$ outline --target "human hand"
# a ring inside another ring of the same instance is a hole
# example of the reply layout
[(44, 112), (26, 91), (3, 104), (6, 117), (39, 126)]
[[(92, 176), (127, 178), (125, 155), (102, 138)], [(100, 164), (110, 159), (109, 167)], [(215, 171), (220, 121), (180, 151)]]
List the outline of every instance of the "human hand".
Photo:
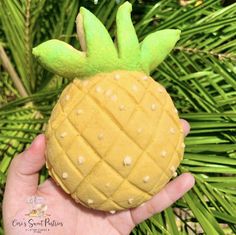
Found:
[[(191, 174), (185, 173), (170, 182), (156, 195), (151, 200), (136, 208), (112, 214), (105, 212), (101, 212), (86, 208), (81, 205), (76, 203), (54, 183), (51, 178), (38, 186), (39, 171), (45, 163), (44, 150), (45, 152), (45, 137), (41, 134), (36, 138), (28, 149), (13, 159), (9, 168), (5, 190), (3, 204), (3, 217), (5, 232), (6, 235), (14, 235), (18, 234), (25, 235), (33, 234), (41, 232), (41, 234), (54, 235), (70, 234), (77, 235), (128, 235), (136, 225), (148, 218), (154, 214), (160, 212), (171, 205), (193, 187), (194, 183), (194, 179)], [(185, 135), (187, 135), (190, 129), (188, 123), (182, 120)]]

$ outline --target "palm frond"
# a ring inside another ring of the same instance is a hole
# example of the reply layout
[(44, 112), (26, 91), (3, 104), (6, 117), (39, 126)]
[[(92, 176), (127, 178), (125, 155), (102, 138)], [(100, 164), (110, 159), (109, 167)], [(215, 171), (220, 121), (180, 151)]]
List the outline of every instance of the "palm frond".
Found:
[[(181, 39), (175, 49), (161, 65), (154, 71), (153, 76), (157, 81), (163, 84), (171, 95), (181, 116), (190, 122), (192, 129), (186, 140), (186, 153), (178, 173), (189, 171), (193, 173), (196, 180), (196, 184), (192, 191), (170, 208), (142, 223), (133, 230), (133, 234), (210, 234), (236, 234), (236, 195), (235, 191), (236, 179), (236, 139), (235, 135), (236, 127), (236, 28), (235, 24), (236, 16), (236, 3), (223, 7), (220, 0), (208, 0), (202, 1), (192, 0), (185, 6), (181, 5), (181, 1), (161, 0), (137, 1), (133, 0), (133, 18), (140, 41), (148, 34), (157, 30), (167, 28), (177, 28), (182, 30)], [(36, 64), (31, 54), (31, 47), (52, 38), (58, 38), (79, 47), (75, 34), (74, 20), (81, 4), (93, 11), (107, 27), (114, 38), (115, 32), (115, 17), (117, 8), (123, 1), (115, 1), (99, 0), (97, 5), (92, 1), (63, 0), (33, 1), (22, 0), (16, 1), (6, 1), (0, 0), (0, 39), (20, 78), (29, 95), (21, 98), (8, 73), (0, 69), (0, 154), (1, 158), (0, 169), (0, 184), (4, 184), (9, 163), (16, 153), (20, 152), (31, 142), (35, 135), (41, 132), (59, 95), (68, 81), (49, 73)], [(40, 180), (44, 181), (48, 174), (42, 172)]]

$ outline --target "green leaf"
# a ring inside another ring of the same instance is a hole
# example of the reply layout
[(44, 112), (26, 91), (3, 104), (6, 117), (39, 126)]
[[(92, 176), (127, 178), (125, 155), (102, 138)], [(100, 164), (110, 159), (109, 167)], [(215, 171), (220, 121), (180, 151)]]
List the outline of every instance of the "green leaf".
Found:
[[(235, 167), (236, 151), (235, 147), (236, 141), (236, 100), (235, 76), (236, 48), (236, 27), (234, 23), (236, 15), (236, 3), (222, 8), (220, 0), (212, 0), (204, 1), (196, 7), (196, 0), (191, 1), (185, 6), (181, 6), (180, 1), (167, 0), (153, 1), (133, 1), (132, 20), (140, 42), (149, 34), (168, 28), (178, 29), (182, 31), (180, 40), (169, 56), (152, 73), (153, 78), (166, 87), (173, 100), (181, 118), (188, 120), (191, 126), (191, 131), (186, 140), (186, 147), (184, 159), (179, 169), (180, 173), (190, 171), (195, 176), (196, 182), (195, 188), (163, 213), (159, 213), (134, 228), (132, 234), (201, 234), (236, 234), (235, 220), (236, 216), (236, 174)], [(0, 0), (0, 40), (25, 87), (31, 94), (26, 98), (21, 98), (15, 88), (6, 71), (1, 66), (0, 75), (0, 168), (1, 191), (3, 191), (9, 165), (14, 156), (26, 148), (37, 134), (43, 131), (52, 109), (68, 80), (54, 76), (35, 63), (29, 51), (31, 47), (53, 38), (69, 43), (76, 48), (81, 48), (76, 38), (75, 20), (80, 6), (85, 7), (95, 14), (106, 27), (113, 40), (116, 34), (115, 25), (117, 9), (124, 1), (119, 4), (115, 1), (99, 0), (97, 6), (91, 1), (63, 0), (31, 1), (30, 8), (26, 1), (6, 1)], [(47, 173), (43, 170), (40, 177), (40, 183), (47, 179)], [(0, 234), (4, 230), (0, 228)]]

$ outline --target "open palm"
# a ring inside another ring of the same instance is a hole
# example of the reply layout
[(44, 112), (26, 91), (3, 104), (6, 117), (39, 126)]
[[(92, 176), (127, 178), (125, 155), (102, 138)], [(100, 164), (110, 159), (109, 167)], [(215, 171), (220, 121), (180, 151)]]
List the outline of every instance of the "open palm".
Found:
[[(194, 185), (194, 178), (188, 173), (183, 174), (172, 181), (160, 192), (149, 201), (137, 208), (120, 212), (114, 214), (88, 209), (76, 203), (56, 185), (52, 179), (48, 179), (42, 184), (38, 186), (38, 173), (45, 163), (44, 153), (45, 149), (45, 140), (44, 135), (39, 135), (27, 150), (14, 158), (10, 166), (4, 195), (3, 206), (3, 214), (5, 233), (6, 235), (25, 234), (34, 234), (37, 232), (36, 228), (41, 229), (41, 234), (55, 234), (60, 235), (64, 234), (77, 235), (125, 235), (130, 233), (134, 226), (158, 212), (162, 211), (173, 203), (178, 199)], [(44, 207), (42, 209), (44, 213), (37, 217), (33, 217), (33, 215), (29, 215), (29, 206), (26, 201), (30, 198), (43, 200)], [(186, 121), (182, 121), (186, 135), (189, 131), (189, 127)], [(49, 218), (47, 226), (45, 224), (45, 217)], [(34, 224), (32, 222), (39, 222)]]

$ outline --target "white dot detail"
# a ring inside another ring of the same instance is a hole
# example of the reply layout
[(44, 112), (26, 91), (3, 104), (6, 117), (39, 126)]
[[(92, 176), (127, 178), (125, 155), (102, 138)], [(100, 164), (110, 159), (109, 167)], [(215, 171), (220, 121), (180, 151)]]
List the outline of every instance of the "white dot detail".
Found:
[(104, 138), (104, 134), (103, 133), (99, 133), (97, 137), (100, 141), (101, 140)]
[(67, 96), (66, 94), (65, 99), (67, 102), (70, 98), (70, 96), (68, 95)]
[(128, 200), (128, 204), (132, 204), (134, 200), (133, 198), (129, 198)]
[(112, 95), (112, 91), (113, 90), (109, 89), (105, 92), (105, 95), (109, 97), (110, 96)]
[(173, 165), (170, 169), (171, 173), (172, 171), (172, 176), (174, 177), (178, 176), (177, 175), (176, 169)]
[(175, 134), (175, 128), (170, 128), (170, 132), (171, 134)]
[(132, 89), (135, 93), (136, 92), (138, 91), (138, 87), (134, 84), (132, 85)]
[(102, 88), (99, 86), (98, 85), (95, 89), (97, 93), (102, 93)]
[(76, 203), (80, 203), (80, 200), (76, 198), (75, 197), (75, 201)]
[(115, 210), (111, 210), (110, 213), (111, 214), (115, 214), (117, 212)]
[(124, 111), (125, 110), (125, 106), (123, 104), (119, 106), (120, 111)]
[(65, 179), (69, 178), (68, 177), (68, 173), (67, 172), (63, 172), (62, 174), (62, 178)]
[(82, 84), (84, 87), (88, 86), (89, 82), (88, 80), (84, 80), (83, 82), (82, 80)]
[(178, 114), (178, 111), (175, 107), (174, 112)]
[(82, 109), (78, 109), (77, 111), (76, 109), (76, 114), (79, 115), (83, 114), (84, 111)]
[(150, 176), (146, 175), (148, 176), (144, 176), (143, 178), (143, 182), (146, 183), (150, 180)]
[(132, 158), (130, 156), (126, 156), (123, 161), (125, 167), (126, 166), (130, 166), (132, 162)]
[(177, 171), (175, 170), (177, 169), (173, 166), (169, 169), (173, 172)]
[(161, 153), (161, 157), (166, 157), (167, 156), (167, 152), (164, 150), (162, 150)]
[(157, 109), (157, 105), (156, 104), (152, 104), (151, 106), (151, 110), (154, 111)]
[(142, 79), (143, 81), (147, 81), (148, 79), (147, 75), (146, 77), (145, 75)]
[(111, 98), (112, 101), (116, 101), (117, 100), (117, 96), (116, 95), (112, 95)]
[(88, 199), (87, 202), (89, 204), (93, 204), (94, 201), (92, 199)]
[(142, 129), (141, 127), (137, 129), (137, 131), (139, 134), (142, 133), (143, 129), (143, 127)]
[(77, 161), (79, 165), (81, 165), (85, 162), (85, 158), (83, 156), (79, 156)]
[(120, 75), (119, 74), (115, 74), (114, 79), (118, 81), (119, 79), (120, 81)]
[(139, 207), (143, 207), (145, 204), (146, 203), (142, 203)]
[(164, 88), (160, 87), (156, 90), (160, 93), (163, 93), (164, 92)]
[(60, 135), (60, 138), (62, 138), (66, 137), (67, 133), (66, 132), (62, 132)]
[(185, 143), (182, 143), (181, 146), (184, 150), (185, 147)]

